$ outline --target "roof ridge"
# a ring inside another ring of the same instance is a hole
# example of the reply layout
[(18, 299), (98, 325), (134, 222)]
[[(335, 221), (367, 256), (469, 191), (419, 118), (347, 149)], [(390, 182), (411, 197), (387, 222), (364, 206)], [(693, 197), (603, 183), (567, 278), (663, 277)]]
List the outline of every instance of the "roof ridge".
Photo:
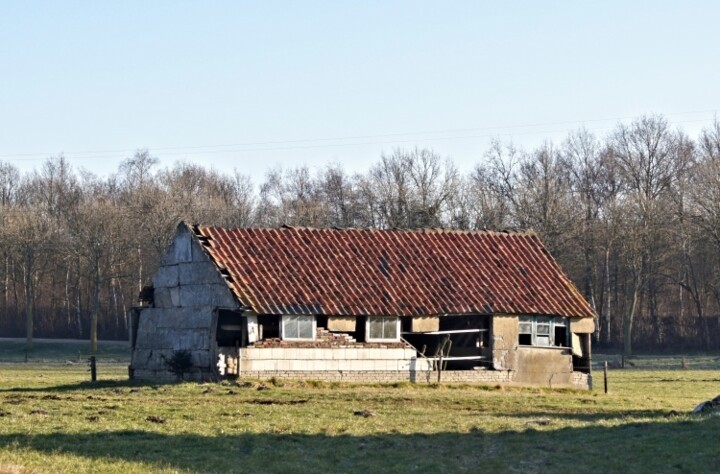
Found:
[(222, 229), (226, 231), (245, 230), (250, 229), (260, 231), (283, 230), (310, 231), (335, 232), (357, 231), (362, 232), (381, 232), (388, 233), (397, 232), (410, 233), (469, 234), (494, 235), (502, 236), (506, 235), (511, 236), (538, 236), (537, 232), (533, 228), (523, 229), (502, 229), (498, 230), (490, 229), (457, 229), (438, 227), (412, 228), (388, 228), (366, 227), (341, 227), (337, 226), (327, 227), (322, 227), (300, 226), (285, 224), (275, 227), (231, 227), (211, 225), (184, 223), (193, 230), (197, 229), (206, 228)]

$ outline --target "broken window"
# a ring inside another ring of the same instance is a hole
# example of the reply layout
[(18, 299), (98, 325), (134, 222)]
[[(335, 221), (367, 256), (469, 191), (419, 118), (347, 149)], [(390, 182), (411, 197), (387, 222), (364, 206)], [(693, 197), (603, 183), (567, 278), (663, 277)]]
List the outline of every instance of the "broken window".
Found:
[(377, 341), (399, 341), (399, 318), (395, 317), (368, 317), (366, 323), (367, 327), (366, 332), (367, 337), (366, 341), (370, 342)]
[(555, 346), (568, 347), (570, 346), (568, 338), (568, 333), (567, 322), (566, 318), (554, 318), (553, 325), (554, 332), (553, 336), (554, 344)]
[(520, 316), (518, 330), (518, 341), (519, 345), (526, 345), (550, 347), (568, 347), (567, 334), (567, 318), (559, 317), (535, 316)]
[(519, 345), (532, 345), (532, 337), (533, 329), (532, 318), (527, 316), (521, 316), (519, 322)]
[(313, 340), (315, 339), (316, 326), (315, 316), (297, 315), (284, 315), (282, 318), (282, 339), (290, 339)]

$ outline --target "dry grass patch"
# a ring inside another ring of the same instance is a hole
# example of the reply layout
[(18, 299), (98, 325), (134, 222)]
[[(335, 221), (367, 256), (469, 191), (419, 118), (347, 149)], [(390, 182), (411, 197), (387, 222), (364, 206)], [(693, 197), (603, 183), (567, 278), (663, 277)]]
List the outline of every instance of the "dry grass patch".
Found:
[(32, 471), (24, 468), (23, 466), (14, 464), (0, 464), (0, 474), (32, 474), (37, 471)]

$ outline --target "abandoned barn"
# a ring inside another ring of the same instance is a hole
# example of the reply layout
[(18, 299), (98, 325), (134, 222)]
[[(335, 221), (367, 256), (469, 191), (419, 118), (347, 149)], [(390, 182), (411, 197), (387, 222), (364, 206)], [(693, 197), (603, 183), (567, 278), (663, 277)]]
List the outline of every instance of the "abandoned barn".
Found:
[(357, 381), (472, 382), (494, 384), (525, 384), (587, 388), (590, 384), (590, 336), (594, 329), (594, 312), (533, 233), (433, 230), (316, 229), (289, 227), (269, 229), (227, 229), (183, 224), (179, 227), (138, 307), (131, 310), (131, 376), (140, 379), (172, 378), (169, 361), (180, 352), (192, 360), (185, 376), (195, 379), (242, 377)]

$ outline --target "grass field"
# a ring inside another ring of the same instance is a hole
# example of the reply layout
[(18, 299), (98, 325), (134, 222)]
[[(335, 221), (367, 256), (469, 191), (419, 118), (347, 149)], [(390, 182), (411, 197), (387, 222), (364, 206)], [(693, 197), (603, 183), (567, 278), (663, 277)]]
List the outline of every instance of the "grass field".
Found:
[[(34, 344), (33, 350), (26, 351), (25, 341), (18, 339), (5, 339), (0, 341), (0, 363), (7, 362), (20, 362), (62, 364), (85, 363), (91, 354), (89, 341), (53, 341), (43, 340)], [(98, 350), (95, 355), (98, 361), (116, 363), (129, 364), (129, 343), (125, 341), (101, 341), (98, 346)]]
[(160, 385), (128, 383), (126, 364), (100, 358), (98, 383), (90, 384), (86, 365), (65, 363), (66, 357), (58, 357), (59, 363), (0, 363), (0, 473), (63, 472), (609, 472), (720, 472), (720, 416), (688, 414), (700, 402), (720, 395), (720, 369), (620, 370), (610, 371), (610, 393), (448, 385), (365, 385), (244, 381), (218, 384), (185, 383)]

